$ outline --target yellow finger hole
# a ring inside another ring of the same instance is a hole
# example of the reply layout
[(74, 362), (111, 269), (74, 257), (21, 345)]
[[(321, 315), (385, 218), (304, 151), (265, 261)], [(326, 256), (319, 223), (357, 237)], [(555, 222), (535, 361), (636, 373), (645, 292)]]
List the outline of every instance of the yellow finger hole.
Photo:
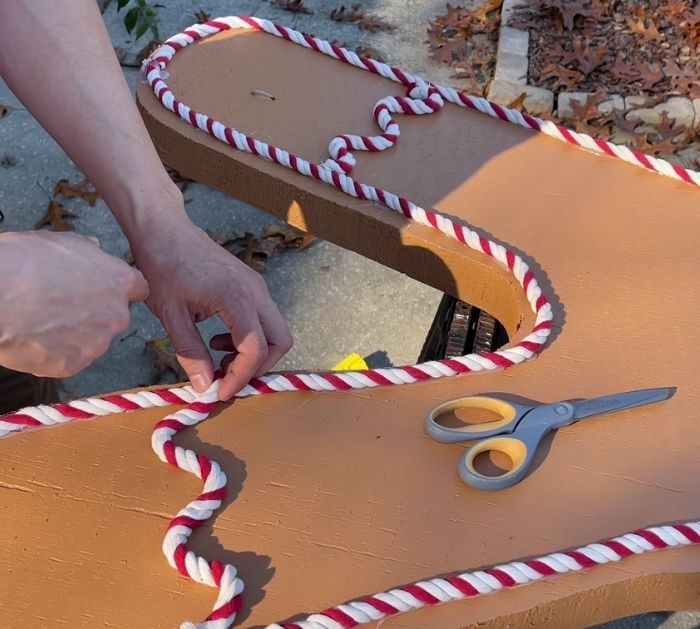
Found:
[[(470, 449), (468, 458), (466, 462), (469, 471), (475, 475), (493, 477), (501, 477), (510, 475), (523, 466), (527, 458), (528, 452), (526, 444), (520, 440), (507, 437), (495, 437), (476, 444)], [(491, 452), (490, 462), (486, 463), (482, 460), (477, 461), (481, 456)], [(503, 458), (508, 458), (510, 465), (504, 463)], [(478, 465), (480, 469), (476, 470)]]
[(445, 427), (466, 432), (475, 433), (496, 430), (505, 426), (515, 419), (516, 411), (514, 407), (503, 400), (482, 396), (474, 396), (448, 401), (435, 408), (432, 414), (433, 421)]

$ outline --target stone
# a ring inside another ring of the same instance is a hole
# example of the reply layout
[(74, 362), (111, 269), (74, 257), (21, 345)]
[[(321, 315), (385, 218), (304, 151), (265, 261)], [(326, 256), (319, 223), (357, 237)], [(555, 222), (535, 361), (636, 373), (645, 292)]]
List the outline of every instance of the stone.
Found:
[[(558, 95), (557, 114), (560, 119), (567, 120), (574, 120), (576, 117), (572, 106), (572, 102), (576, 102), (582, 105), (585, 104), (588, 98), (593, 95), (592, 93), (578, 92), (563, 92)], [(619, 95), (610, 95), (598, 104), (598, 108), (602, 115), (610, 115), (614, 110), (625, 111), (625, 103), (623, 97)]]
[(700, 129), (700, 99), (693, 99), (692, 102), (695, 114), (693, 129)]
[(635, 95), (631, 96), (625, 97), (625, 110), (631, 110), (645, 106), (649, 98), (645, 96)]
[(528, 0), (503, 0), (501, 11), (501, 22), (503, 25), (507, 25), (512, 17), (516, 8), (520, 6), (525, 6), (529, 4)]
[(688, 169), (696, 170), (700, 168), (700, 147), (697, 143), (689, 146), (677, 152), (676, 156), (679, 160), (682, 166)]
[(692, 128), (696, 121), (696, 111), (690, 99), (682, 97), (672, 97), (666, 101), (657, 105), (652, 108), (642, 108), (629, 111), (625, 117), (629, 120), (636, 121), (655, 126), (660, 124), (664, 110), (670, 118), (674, 119), (677, 125)]
[(520, 55), (527, 56), (529, 49), (529, 32), (502, 25), (499, 32), (498, 51)]
[(494, 80), (506, 81), (523, 84), (527, 83), (528, 59), (527, 54), (519, 54), (505, 51), (499, 46), (494, 74)]
[(523, 84), (521, 83), (498, 80), (494, 80), (491, 85), (488, 95), (488, 100), (502, 105), (507, 106), (518, 98), (521, 94), (525, 93), (526, 97), (523, 104), (528, 113), (534, 115), (538, 115), (552, 112), (554, 97), (552, 91), (546, 89)]

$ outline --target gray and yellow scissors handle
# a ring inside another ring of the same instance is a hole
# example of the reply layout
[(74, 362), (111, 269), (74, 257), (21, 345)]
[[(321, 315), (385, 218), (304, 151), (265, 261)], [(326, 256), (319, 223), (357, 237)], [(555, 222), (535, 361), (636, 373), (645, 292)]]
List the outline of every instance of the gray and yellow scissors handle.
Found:
[[(549, 432), (585, 418), (619, 411), (668, 399), (675, 390), (671, 388), (657, 388), (606, 396), (589, 400), (537, 405), (524, 405), (489, 396), (470, 396), (447, 401), (432, 409), (426, 419), (425, 427), (427, 434), (437, 441), (444, 443), (475, 441), (465, 452), (459, 461), (458, 472), (463, 481), (472, 487), (483, 490), (496, 490), (511, 487), (524, 478), (531, 467), (540, 443)], [(498, 476), (488, 476), (477, 471), (475, 464), (477, 456), (487, 452), (501, 452), (509, 458), (512, 466), (510, 470)], [(480, 411), (499, 418), (492, 421), (448, 427), (440, 423), (440, 419), (465, 409)]]

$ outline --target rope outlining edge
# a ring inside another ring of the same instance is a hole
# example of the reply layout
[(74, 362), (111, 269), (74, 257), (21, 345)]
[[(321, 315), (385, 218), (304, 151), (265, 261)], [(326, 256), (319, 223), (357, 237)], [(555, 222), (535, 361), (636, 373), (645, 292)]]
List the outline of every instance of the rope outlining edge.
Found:
[[(178, 512), (169, 524), (163, 542), (163, 551), (170, 565), (186, 577), (219, 590), (218, 597), (209, 616), (201, 623), (183, 622), (179, 629), (229, 629), (242, 605), (243, 584), (234, 566), (196, 556), (187, 546), (188, 539), (195, 530), (210, 518), (221, 505), (226, 493), (226, 476), (217, 463), (202, 455), (174, 444), (173, 438), (179, 431), (203, 422), (219, 406), (216, 381), (206, 393), (196, 394), (189, 386), (91, 398), (51, 406), (31, 407), (0, 418), (0, 434), (16, 433), (19, 425), (30, 429), (149, 408), (185, 404), (182, 408), (168, 415), (154, 426), (151, 446), (162, 461), (193, 474), (203, 482), (203, 492)], [(424, 580), (332, 607), (298, 621), (269, 624), (267, 629), (347, 629), (418, 609), (510, 589), (562, 574), (584, 570), (648, 552), (700, 544), (700, 520), (644, 528), (616, 537), (535, 558)], [(47, 417), (61, 417), (60, 421), (43, 424), (35, 419), (41, 412)], [(37, 423), (26, 423), (30, 419)]]

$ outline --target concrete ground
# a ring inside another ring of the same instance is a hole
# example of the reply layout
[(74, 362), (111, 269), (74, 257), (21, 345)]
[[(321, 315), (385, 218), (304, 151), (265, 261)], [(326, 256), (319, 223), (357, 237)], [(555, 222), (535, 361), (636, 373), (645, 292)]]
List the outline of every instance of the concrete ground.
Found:
[[(284, 369), (327, 369), (353, 351), (365, 356), (379, 352), (379, 364), (401, 364), (416, 360), (440, 299), (440, 293), (387, 268), (325, 242), (318, 241), (304, 252), (288, 252), (272, 258), (265, 276), (273, 296), (289, 322), (296, 346), (279, 366)], [(194, 4), (188, 0), (171, 0), (157, 8), (162, 36), (168, 36), (195, 22), (194, 11), (202, 8), (212, 16), (244, 14), (270, 18), (286, 25), (352, 47), (365, 43), (380, 51), (389, 62), (437, 82), (454, 83), (447, 68), (430, 60), (424, 40), (428, 21), (444, 11), (444, 0), (365, 0), (361, 6), (369, 12), (376, 12), (398, 27), (394, 32), (367, 33), (350, 24), (341, 24), (327, 19), (332, 6), (322, 0), (304, 0), (314, 15), (296, 14), (284, 11), (269, 0), (207, 0)], [(0, 160), (6, 152), (17, 161), (13, 167), (0, 168), (0, 209), (5, 214), (2, 231), (31, 229), (44, 212), (48, 201), (46, 194), (61, 177), (76, 182), (82, 175), (0, 81), (0, 103), (17, 108), (0, 121)], [(163, 328), (143, 305), (133, 307), (131, 329), (115, 342), (109, 352), (86, 371), (65, 381), (63, 395), (67, 399), (150, 384), (155, 369), (143, 355), (144, 341), (164, 336)], [(218, 232), (249, 231), (259, 234), (274, 218), (199, 184), (192, 184), (186, 194), (190, 216), (198, 225)], [(129, 246), (103, 202), (92, 208), (81, 202), (68, 201), (64, 205), (81, 216), (73, 221), (78, 232), (98, 236), (105, 251), (124, 257)], [(700, 614), (650, 614), (605, 625), (609, 629), (664, 627), (678, 629), (700, 627)], [(129, 42), (116, 7), (113, 1), (104, 14), (114, 44), (136, 52), (146, 41)], [(222, 330), (219, 322), (211, 321), (200, 325), (205, 335)], [(136, 70), (124, 69), (132, 86), (136, 80)], [(372, 326), (365, 325), (369, 316)]]

